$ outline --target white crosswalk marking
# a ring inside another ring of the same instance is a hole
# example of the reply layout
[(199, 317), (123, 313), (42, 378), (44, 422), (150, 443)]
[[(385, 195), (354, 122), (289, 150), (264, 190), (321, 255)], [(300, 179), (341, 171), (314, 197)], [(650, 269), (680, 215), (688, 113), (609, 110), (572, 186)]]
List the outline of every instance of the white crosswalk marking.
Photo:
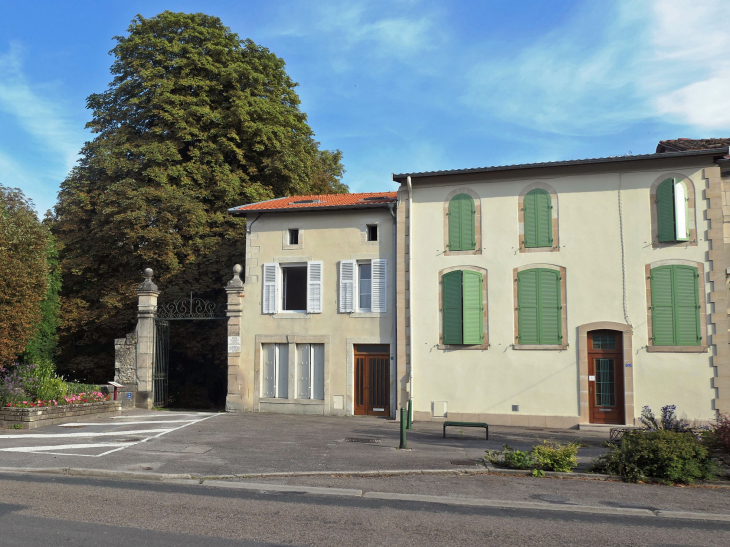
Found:
[[(167, 413), (162, 415), (158, 414), (148, 416), (153, 419), (145, 420), (145, 415), (123, 416), (111, 417), (111, 419), (127, 418), (134, 421), (76, 423), (62, 424), (66, 427), (105, 427), (112, 426), (110, 430), (58, 433), (36, 433), (0, 435), (0, 452), (9, 452), (65, 456), (101, 457), (160, 437), (166, 434), (214, 417), (220, 414), (201, 413), (189, 414)], [(53, 440), (90, 439), (109, 436), (126, 437), (118, 442), (98, 442), (63, 444), (46, 444), (39, 446), (7, 446), (4, 441), (15, 441), (36, 439)], [(146, 424), (175, 424), (175, 427), (149, 429), (119, 430), (119, 426), (136, 425)], [(81, 450), (95, 449), (106, 448), (110, 449), (98, 454), (80, 453)], [(168, 416), (175, 418), (182, 416), (192, 416), (188, 419), (179, 419), (163, 420), (157, 419)], [(128, 439), (129, 436), (145, 436), (140, 439)]]

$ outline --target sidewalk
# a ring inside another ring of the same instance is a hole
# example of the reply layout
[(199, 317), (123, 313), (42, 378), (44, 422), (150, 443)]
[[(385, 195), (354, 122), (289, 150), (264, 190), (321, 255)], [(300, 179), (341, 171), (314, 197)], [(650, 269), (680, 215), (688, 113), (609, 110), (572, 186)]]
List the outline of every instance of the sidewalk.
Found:
[(394, 421), (370, 417), (332, 417), (250, 413), (216, 414), (132, 410), (115, 419), (107, 418), (47, 427), (28, 432), (10, 430), (0, 431), (0, 467), (67, 467), (212, 476), (279, 472), (400, 470), (405, 469), (458, 469), (477, 468), (487, 450), (501, 450), (504, 443), (523, 451), (547, 438), (563, 442), (579, 440), (587, 446), (579, 450), (580, 467), (588, 466), (591, 459), (606, 451), (602, 446), (607, 434), (582, 431), (492, 426), (489, 441), (484, 440), (484, 429), (449, 428), (446, 439), (442, 438), (442, 424), (437, 422), (417, 422), (407, 436), (408, 450), (399, 450), (399, 424)]

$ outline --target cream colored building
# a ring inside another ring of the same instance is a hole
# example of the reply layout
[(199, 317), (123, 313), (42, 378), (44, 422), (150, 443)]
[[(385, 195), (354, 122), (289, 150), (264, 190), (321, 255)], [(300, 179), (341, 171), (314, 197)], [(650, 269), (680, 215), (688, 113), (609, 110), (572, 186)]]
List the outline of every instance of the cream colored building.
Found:
[(239, 351), (236, 345), (229, 349), (229, 382), (227, 410), (235, 410), (328, 415), (364, 414), (390, 416), (395, 415), (395, 243), (396, 195), (391, 193), (290, 197), (234, 208), (229, 213), (247, 216), (246, 260)]
[(730, 412), (730, 360), (728, 356), (726, 270), (730, 265), (723, 229), (721, 165), (728, 148), (489, 168), (393, 175), (400, 184), (398, 218), (397, 376), (405, 379), (397, 396), (401, 406), (412, 395), (415, 420), (448, 419), (543, 427), (570, 427), (592, 423), (633, 424), (645, 404), (657, 412), (664, 405), (673, 404), (690, 419), (711, 420), (717, 411)]

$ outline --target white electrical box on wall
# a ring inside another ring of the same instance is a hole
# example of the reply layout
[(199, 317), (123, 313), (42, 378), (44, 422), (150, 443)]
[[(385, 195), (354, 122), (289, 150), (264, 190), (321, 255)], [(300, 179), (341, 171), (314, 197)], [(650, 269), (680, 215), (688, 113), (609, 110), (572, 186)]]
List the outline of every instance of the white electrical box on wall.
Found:
[(432, 401), (432, 413), (433, 417), (447, 417), (447, 401)]

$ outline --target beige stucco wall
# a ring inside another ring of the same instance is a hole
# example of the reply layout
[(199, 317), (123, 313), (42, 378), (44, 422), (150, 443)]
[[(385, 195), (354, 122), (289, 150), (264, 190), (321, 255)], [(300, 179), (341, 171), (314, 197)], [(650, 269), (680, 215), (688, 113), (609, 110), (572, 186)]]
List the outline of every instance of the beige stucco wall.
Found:
[[(434, 401), (446, 401), (449, 419), (488, 419), (493, 423), (546, 426), (571, 426), (581, 422), (578, 327), (603, 320), (625, 325), (619, 187), (623, 206), (623, 237), (625, 248), (626, 313), (632, 328), (634, 415), (638, 415), (645, 404), (658, 411), (662, 405), (673, 404), (690, 419), (708, 420), (714, 416), (711, 353), (648, 353), (647, 304), (645, 265), (661, 260), (680, 259), (703, 263), (706, 277), (709, 271), (705, 189), (704, 167), (713, 168), (713, 164), (680, 165), (677, 161), (640, 170), (638, 163), (623, 172), (605, 166), (497, 174), (415, 179), (413, 198), (413, 274), (411, 319), (413, 344), (414, 406), (416, 418), (429, 419)], [(513, 268), (542, 263), (566, 267), (568, 349), (562, 350), (514, 350)], [(480, 266), (488, 271), (488, 326), (490, 347), (486, 350), (439, 350), (439, 271), (461, 265)], [(698, 244), (658, 248), (652, 247), (649, 191), (654, 182), (675, 176), (687, 176), (694, 183)], [(560, 251), (519, 253), (518, 195), (526, 186), (538, 182), (551, 186), (557, 192)], [(464, 256), (444, 256), (444, 223), (434, 221), (443, 215), (445, 199), (455, 186), (471, 188), (481, 199), (482, 254)], [(519, 405), (519, 412), (512, 412), (512, 405)]]
[[(247, 238), (244, 302), (241, 335), (241, 352), (237, 367), (229, 375), (228, 408), (233, 409), (273, 412), (353, 415), (353, 348), (355, 344), (390, 344), (393, 357), (395, 275), (393, 218), (388, 209), (357, 210), (279, 213), (251, 214), (247, 220), (251, 231)], [(289, 399), (261, 399), (262, 344), (267, 342), (289, 343), (289, 376), (290, 394), (295, 383), (294, 370), (294, 343), (325, 343), (325, 401)], [(272, 316), (262, 314), (262, 265), (266, 263), (302, 262), (323, 261), (322, 314), (278, 313)], [(387, 282), (388, 306), (386, 313), (339, 313), (339, 261), (352, 259), (365, 260), (387, 258)], [(295, 248), (287, 244), (286, 231), (290, 228), (299, 228), (300, 245)], [(367, 242), (366, 229), (367, 224), (379, 224), (378, 242)], [(395, 361), (391, 356), (391, 393), (395, 388)]]

